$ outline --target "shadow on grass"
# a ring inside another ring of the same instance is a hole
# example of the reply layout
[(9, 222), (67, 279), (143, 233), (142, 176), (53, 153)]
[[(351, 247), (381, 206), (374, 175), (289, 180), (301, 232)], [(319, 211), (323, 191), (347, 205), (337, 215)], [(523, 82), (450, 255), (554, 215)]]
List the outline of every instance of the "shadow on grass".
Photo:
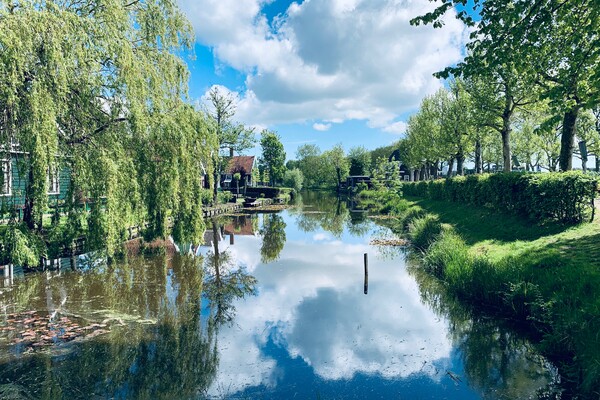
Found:
[(414, 198), (406, 198), (409, 200), (431, 212), (437, 214), (442, 222), (450, 224), (454, 226), (468, 245), (472, 245), (487, 240), (503, 243), (519, 240), (524, 241), (532, 241), (542, 237), (557, 234), (568, 229), (569, 225), (550, 223), (541, 225), (524, 218), (500, 212), (496, 210), (450, 202), (429, 200)]

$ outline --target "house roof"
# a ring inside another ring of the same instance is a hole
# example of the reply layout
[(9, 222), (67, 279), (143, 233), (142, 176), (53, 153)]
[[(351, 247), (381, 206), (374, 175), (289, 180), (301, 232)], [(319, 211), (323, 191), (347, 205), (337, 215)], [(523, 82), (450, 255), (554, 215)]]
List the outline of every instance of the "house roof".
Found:
[(243, 173), (247, 175), (251, 175), (255, 157), (253, 156), (235, 156), (230, 159), (228, 166), (224, 172), (230, 174), (239, 173)]

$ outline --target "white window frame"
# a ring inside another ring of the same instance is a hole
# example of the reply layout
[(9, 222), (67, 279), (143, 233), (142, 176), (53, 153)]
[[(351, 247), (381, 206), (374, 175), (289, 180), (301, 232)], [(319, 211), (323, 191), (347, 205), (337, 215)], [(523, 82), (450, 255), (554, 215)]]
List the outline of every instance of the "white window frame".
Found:
[[(0, 159), (1, 165), (1, 169), (5, 179), (2, 187), (0, 187), (0, 196), (12, 196), (12, 164), (11, 159)], [(7, 191), (5, 192), (4, 188), (7, 188)]]
[[(54, 166), (49, 168), (47, 176), (48, 182), (48, 190), (47, 194), (51, 195), (55, 195), (60, 194), (60, 172), (58, 166)], [(51, 171), (55, 172), (51, 174), (50, 171)]]

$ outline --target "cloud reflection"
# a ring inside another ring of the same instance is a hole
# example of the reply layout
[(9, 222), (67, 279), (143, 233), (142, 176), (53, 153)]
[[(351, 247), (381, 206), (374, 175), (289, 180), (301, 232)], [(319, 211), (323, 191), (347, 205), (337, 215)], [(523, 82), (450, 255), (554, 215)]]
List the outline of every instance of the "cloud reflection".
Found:
[[(234, 326), (222, 329), (219, 337), (220, 367), (211, 393), (234, 393), (249, 387), (263, 385), (270, 388), (275, 385), (285, 360), (274, 360), (265, 354), (265, 345), (272, 339), (293, 358), (300, 358), (311, 367), (316, 375), (327, 380), (350, 379), (357, 373), (376, 374), (387, 379), (403, 378), (415, 373), (426, 374), (437, 381), (440, 377), (437, 369), (429, 366), (448, 363), (452, 347), (448, 337), (446, 323), (421, 303), (417, 285), (405, 270), (402, 260), (379, 260), (374, 257), (374, 248), (363, 243), (347, 244), (340, 240), (331, 240), (324, 234), (316, 233), (318, 243), (312, 235), (304, 240), (287, 241), (276, 263), (263, 264), (255, 257), (247, 256), (257, 252), (256, 238), (236, 238), (236, 245), (231, 248), (232, 254), (247, 263), (246, 268), (259, 280), (258, 296), (245, 299), (234, 306), (238, 311)], [(371, 253), (369, 273), (369, 295), (363, 295), (363, 253)]]

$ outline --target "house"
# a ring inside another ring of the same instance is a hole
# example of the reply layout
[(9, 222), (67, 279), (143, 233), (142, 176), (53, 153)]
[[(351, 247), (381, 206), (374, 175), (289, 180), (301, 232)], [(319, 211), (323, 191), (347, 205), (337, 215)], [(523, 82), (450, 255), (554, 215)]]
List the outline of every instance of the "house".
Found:
[[(244, 189), (247, 187), (255, 185), (252, 179), (252, 173), (255, 162), (255, 156), (234, 156), (230, 158), (227, 166), (221, 174), (220, 185), (223, 189)], [(240, 173), (240, 181), (235, 183), (234, 176), (236, 173)]]
[[(2, 172), (0, 183), (0, 206), (5, 210), (16, 210), (20, 220), (25, 203), (25, 194), (27, 182), (28, 166), (24, 158), (28, 156), (25, 152), (18, 151), (14, 145), (10, 151), (0, 151), (0, 168)], [(50, 206), (57, 206), (63, 204), (69, 189), (70, 181), (70, 171), (67, 167), (58, 166), (53, 170), (48, 172), (48, 197)]]

